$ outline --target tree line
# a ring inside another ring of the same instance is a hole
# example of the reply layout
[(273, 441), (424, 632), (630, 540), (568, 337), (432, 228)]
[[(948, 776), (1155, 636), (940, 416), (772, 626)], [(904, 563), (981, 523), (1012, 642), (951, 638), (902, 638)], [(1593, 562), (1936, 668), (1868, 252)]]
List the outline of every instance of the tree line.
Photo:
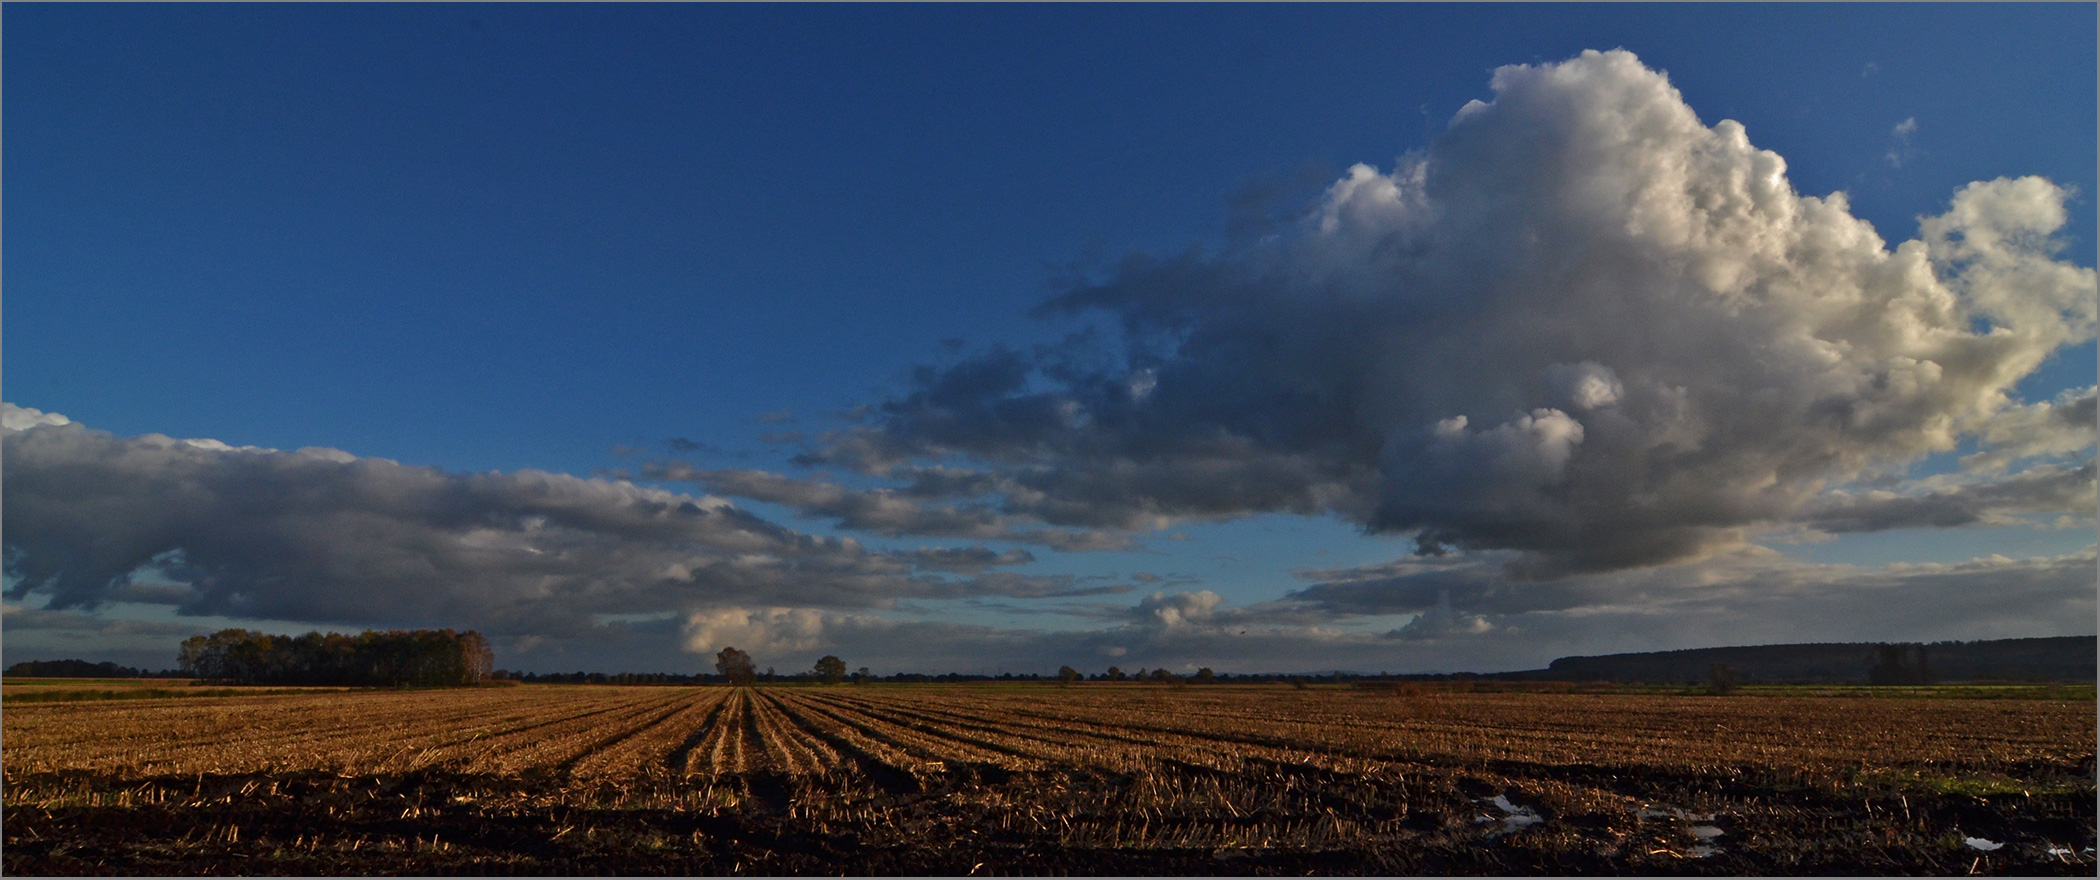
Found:
[(296, 637), (239, 629), (229, 629), (184, 640), (177, 656), (181, 669), (193, 677), (226, 683), (373, 686), (440, 686), (477, 684), (491, 677), (493, 654), (487, 641), (477, 631), (431, 630), (366, 631), (356, 635), (312, 632)]
[(728, 645), (715, 655), (715, 673), (678, 674), (674, 673), (531, 673), (496, 670), (492, 678), (530, 683), (661, 685), (725, 684), (736, 686), (778, 683), (858, 683), (1056, 682), (1067, 685), (1085, 682), (1139, 682), (1163, 684), (1288, 683), (1303, 687), (1310, 684), (1340, 684), (1397, 680), (1406, 676), (1336, 672), (1320, 675), (1260, 673), (1228, 674), (1203, 667), (1190, 674), (1176, 673), (1164, 667), (1127, 672), (1113, 665), (1104, 671), (1088, 675), (1067, 664), (1053, 674), (1024, 673), (976, 674), (899, 672), (877, 677), (866, 666), (849, 672), (846, 662), (834, 655), (825, 655), (807, 671), (782, 673), (769, 666), (761, 673), (748, 652)]
[[(866, 666), (849, 676), (856, 683), (868, 681), (913, 682), (987, 681), (1036, 681), (1055, 680), (1067, 685), (1089, 678), (1067, 664), (1055, 676), (1047, 678), (1038, 674), (967, 675), (955, 673), (936, 675), (899, 673), (883, 678), (874, 677)], [(1180, 684), (1193, 683), (1206, 684), (1233, 680), (1231, 675), (1219, 675), (1206, 666), (1188, 676), (1178, 675), (1164, 668), (1153, 669), (1149, 673), (1141, 669), (1133, 676), (1116, 667), (1110, 667), (1104, 672), (1091, 677), (1095, 681), (1145, 681)], [(722, 681), (738, 686), (747, 686), (758, 682), (761, 678), (749, 653), (726, 645), (717, 655), (715, 664)], [(845, 662), (836, 656), (828, 655), (817, 660), (811, 672), (787, 675), (789, 681), (812, 681), (835, 685), (849, 678)], [(1278, 678), (1274, 676), (1242, 676), (1241, 681), (1262, 681)], [(768, 683), (779, 679), (770, 667), (762, 677)]]
[(180, 672), (170, 670), (154, 671), (124, 666), (108, 661), (93, 663), (78, 658), (46, 661), (24, 661), (8, 666), (2, 674), (8, 677), (108, 678), (173, 678), (182, 677)]

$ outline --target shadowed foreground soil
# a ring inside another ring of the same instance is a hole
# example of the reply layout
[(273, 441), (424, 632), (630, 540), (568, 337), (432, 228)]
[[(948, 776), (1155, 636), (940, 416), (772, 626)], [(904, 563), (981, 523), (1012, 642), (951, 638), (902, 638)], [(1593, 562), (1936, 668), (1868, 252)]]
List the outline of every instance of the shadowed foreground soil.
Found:
[[(1032, 875), (1575, 874), (1988, 874), (2092, 876), (2096, 802), (2089, 775), (2050, 791), (1987, 796), (1824, 784), (1743, 770), (1684, 775), (1629, 767), (1419, 766), (1356, 774), (1289, 765), (1252, 765), (1241, 774), (1167, 761), (1148, 771), (1114, 775), (1090, 767), (1016, 774), (990, 765), (953, 765), (938, 775), (801, 779), (756, 773), (698, 784), (666, 778), (592, 787), (546, 775), (494, 776), (430, 770), (395, 776), (340, 776), (326, 773), (109, 779), (56, 773), (7, 778), (4, 867), (10, 875), (234, 874)], [(1963, 843), (1970, 836), (2003, 845), (1986, 853)], [(1497, 796), (1538, 820), (1518, 819), (1492, 800)]]

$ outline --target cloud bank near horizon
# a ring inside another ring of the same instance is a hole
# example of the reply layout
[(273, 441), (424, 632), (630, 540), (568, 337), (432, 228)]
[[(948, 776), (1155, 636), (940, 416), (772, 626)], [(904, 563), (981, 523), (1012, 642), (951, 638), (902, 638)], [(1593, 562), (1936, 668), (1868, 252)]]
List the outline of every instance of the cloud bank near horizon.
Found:
[[(50, 414), (2, 404), (10, 600), (3, 609), (11, 650), (99, 651), (134, 665), (166, 666), (173, 649), (145, 650), (139, 644), (256, 619), (319, 626), (473, 626), (493, 634), (508, 666), (533, 668), (703, 669), (711, 652), (736, 644), (767, 664), (795, 670), (827, 652), (882, 670), (1107, 668), (1453, 671), (1524, 667), (1569, 654), (1694, 647), (1717, 642), (1856, 641), (2078, 634), (2094, 618), (2093, 547), (2069, 556), (1869, 567), (1807, 563), (1758, 547), (1691, 562), (1523, 581), (1509, 577), (1497, 554), (1411, 557), (1371, 566), (1299, 572), (1311, 584), (1272, 601), (1234, 605), (1214, 591), (1187, 584), (1118, 600), (1130, 587), (998, 570), (1033, 560), (1026, 551), (977, 547), (874, 551), (851, 540), (811, 537), (762, 521), (716, 498), (684, 496), (616, 481), (536, 473), (453, 474), (325, 449), (282, 451), (152, 435), (121, 439)], [(943, 602), (1029, 601), (1067, 625), (1036, 628), (957, 623)], [(102, 604), (172, 609), (174, 617), (101, 616)]]
[(1027, 553), (975, 547), (876, 551), (853, 539), (806, 535), (758, 518), (721, 498), (678, 494), (625, 482), (540, 472), (458, 474), (321, 448), (286, 451), (151, 434), (123, 439), (41, 411), (5, 404), (0, 453), (4, 455), (8, 597), (46, 595), (48, 610), (92, 609), (109, 600), (171, 605), (184, 614), (362, 624), (472, 625), (500, 634), (574, 635), (591, 631), (594, 618), (757, 603), (881, 609), (901, 598), (1024, 597), (1099, 592), (1103, 588), (1075, 589), (1071, 578), (1026, 576), (994, 569), (1033, 560)]

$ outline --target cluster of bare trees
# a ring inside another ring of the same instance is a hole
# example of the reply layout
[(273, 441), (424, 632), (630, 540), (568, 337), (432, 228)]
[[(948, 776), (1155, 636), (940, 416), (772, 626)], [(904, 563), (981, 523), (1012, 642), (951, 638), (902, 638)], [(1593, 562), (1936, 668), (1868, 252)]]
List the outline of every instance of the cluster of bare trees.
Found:
[[(1170, 684), (1208, 684), (1221, 682), (1224, 678), (1206, 666), (1187, 676), (1176, 674), (1163, 667), (1148, 671), (1140, 670), (1134, 676), (1116, 667), (1090, 677), (1067, 665), (1060, 668), (1053, 678), (1065, 686), (1089, 680), (1121, 682), (1134, 680)], [(731, 685), (748, 686), (762, 679), (770, 683), (775, 677), (770, 668), (761, 676), (749, 654), (734, 647), (726, 646), (717, 653), (715, 668)], [(789, 680), (837, 684), (850, 676), (845, 662), (836, 656), (827, 655), (817, 661), (810, 672), (788, 675)], [(967, 679), (952, 674), (945, 676), (929, 676), (914, 674), (898, 674), (887, 679), (894, 681), (992, 680), (984, 675)], [(856, 683), (875, 679), (866, 666), (850, 675)], [(1022, 676), (1002, 675), (998, 680), (1041, 680), (1040, 676), (1030, 674)]]
[[(737, 686), (747, 686), (756, 682), (759, 677), (755, 665), (748, 653), (731, 646), (726, 646), (716, 655), (716, 669), (731, 684)], [(790, 678), (818, 681), (827, 684), (838, 684), (847, 678), (848, 672), (845, 662), (835, 655), (826, 655), (816, 662), (811, 672)], [(853, 676), (857, 682), (871, 677), (867, 668), (863, 667)], [(765, 676), (767, 681), (773, 681), (773, 672), (769, 668)]]
[[(1111, 666), (1103, 673), (1094, 676), (1091, 680), (1116, 682), (1129, 681), (1149, 681), (1157, 683), (1182, 684), (1188, 683), (1209, 684), (1218, 681), (1218, 675), (1207, 666), (1188, 676), (1178, 675), (1163, 667), (1153, 669), (1149, 672), (1141, 669), (1134, 675), (1125, 672), (1117, 667)], [(1068, 684), (1080, 680), (1084, 677), (1069, 665), (1060, 668), (1059, 679)]]
[(453, 630), (367, 631), (354, 636), (314, 632), (297, 637), (228, 628), (208, 636), (196, 636), (182, 642), (178, 657), (182, 671), (197, 678), (245, 684), (310, 684), (366, 686), (434, 686), (478, 684), (491, 676), (493, 656), (489, 644), (478, 632)]

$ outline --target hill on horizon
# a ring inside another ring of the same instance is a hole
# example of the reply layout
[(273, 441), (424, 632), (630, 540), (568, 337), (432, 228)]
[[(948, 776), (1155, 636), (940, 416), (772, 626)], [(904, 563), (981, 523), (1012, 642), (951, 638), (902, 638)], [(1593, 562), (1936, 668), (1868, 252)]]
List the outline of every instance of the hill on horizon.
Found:
[(1870, 682), (1877, 666), (1888, 660), (1887, 648), (1901, 649), (1897, 656), (1919, 679), (1940, 682), (1977, 681), (2094, 681), (2100, 673), (2100, 640), (2091, 635), (1924, 643), (1812, 643), (1721, 647), (1558, 658), (1543, 670), (1496, 673), (1480, 677), (1509, 680), (1641, 682), (1704, 681), (1712, 664), (1728, 664), (1747, 683), (1803, 683)]

